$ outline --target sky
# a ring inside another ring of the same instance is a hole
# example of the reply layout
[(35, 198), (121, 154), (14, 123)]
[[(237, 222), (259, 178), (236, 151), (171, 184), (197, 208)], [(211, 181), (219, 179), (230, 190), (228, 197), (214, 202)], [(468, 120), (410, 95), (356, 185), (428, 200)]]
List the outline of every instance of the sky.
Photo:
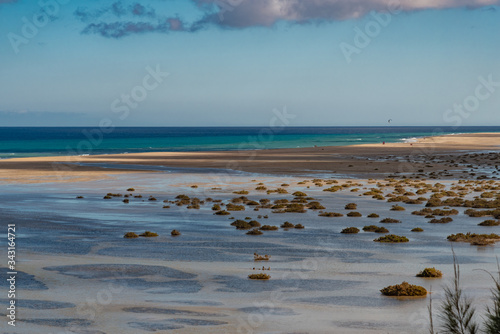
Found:
[(500, 0), (147, 0), (143, 1), (51, 0), (0, 0), (0, 126), (101, 126), (110, 121), (116, 126), (268, 126), (279, 114), (291, 126), (385, 126), (390, 118), (393, 125), (406, 126), (416, 125), (449, 126), (500, 125)]

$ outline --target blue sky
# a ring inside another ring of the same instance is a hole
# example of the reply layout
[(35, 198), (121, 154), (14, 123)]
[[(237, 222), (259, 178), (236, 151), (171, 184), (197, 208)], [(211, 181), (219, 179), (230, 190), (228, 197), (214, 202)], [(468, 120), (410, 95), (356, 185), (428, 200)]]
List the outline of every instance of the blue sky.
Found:
[[(71, 126), (75, 125), (98, 126), (102, 119), (111, 119), (115, 126), (193, 126), (268, 125), (275, 109), (287, 111), (295, 116), (289, 125), (354, 126), (385, 125), (390, 118), (397, 125), (498, 125), (500, 120), (500, 0), (482, 0), (400, 1), (395, 7), (381, 0), (162, 0), (137, 1), (17, 0), (0, 0), (0, 126)], [(383, 25), (373, 16), (373, 12), (384, 13)], [(158, 81), (150, 72), (163, 72)], [(33, 21), (40, 27), (33, 31)]]

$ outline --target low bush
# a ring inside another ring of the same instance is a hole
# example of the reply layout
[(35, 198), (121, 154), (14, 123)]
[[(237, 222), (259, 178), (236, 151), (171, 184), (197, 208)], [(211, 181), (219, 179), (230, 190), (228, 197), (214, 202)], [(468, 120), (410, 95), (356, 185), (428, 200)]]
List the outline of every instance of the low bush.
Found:
[(360, 230), (358, 228), (354, 227), (348, 227), (350, 228), (346, 228), (341, 231), (341, 233), (346, 234), (355, 234), (359, 233)]
[(358, 212), (352, 211), (353, 212), (349, 212), (347, 215), (347, 217), (362, 217), (362, 214)]
[(420, 228), (414, 228), (410, 231), (413, 232), (424, 232), (424, 229)]
[(289, 222), (284, 222), (281, 226), (281, 228), (294, 228), (295, 226), (295, 225)]
[(374, 240), (375, 242), (388, 243), (402, 243), (409, 242), (409, 239), (404, 236), (399, 236), (392, 234), (390, 235), (386, 235), (378, 238)]
[(179, 231), (174, 229), (174, 230), (171, 231), (171, 235), (174, 236), (180, 236), (181, 234)]
[(454, 220), (450, 217), (444, 217), (440, 219), (433, 219), (428, 223), (435, 224), (444, 224), (452, 222)]
[(295, 229), (304, 229), (305, 227), (301, 224), (296, 224), (295, 227)]
[(341, 213), (331, 212), (322, 212), (324, 213), (320, 213), (319, 216), (324, 217), (341, 217), (345, 216)]
[(127, 232), (124, 236), (124, 238), (137, 238), (139, 237), (136, 233), (132, 232)]
[(256, 228), (252, 230), (247, 232), (246, 234), (249, 235), (262, 235), (263, 233), (263, 232), (259, 230)]
[(379, 215), (375, 213), (372, 213), (367, 216), (369, 218), (379, 218), (380, 216)]
[(397, 205), (393, 205), (390, 210), (393, 211), (405, 211), (405, 208), (401, 206)]
[(139, 235), (139, 236), (144, 237), (157, 237), (158, 235), (158, 234), (153, 232), (147, 231), (145, 231), (145, 232)]
[(347, 210), (353, 210), (357, 209), (357, 204), (353, 203), (350, 203), (346, 205), (345, 208)]
[(433, 267), (434, 268), (426, 268), (416, 275), (416, 277), (431, 278), (440, 278), (443, 276), (442, 272), (438, 270)]
[(279, 229), (278, 226), (264, 225), (261, 228), (260, 226), (260, 230), (265, 231), (274, 231)]
[(498, 226), (500, 225), (500, 221), (492, 220), (486, 220), (478, 224), (480, 226)]
[(381, 220), (380, 223), (401, 223), (401, 221), (396, 219), (390, 218), (385, 218)]
[(259, 274), (254, 274), (248, 275), (249, 280), (250, 279), (257, 280), (268, 280), (272, 277), (270, 275), (261, 273)]
[(427, 290), (423, 287), (415, 285), (412, 285), (406, 282), (401, 283), (403, 284), (392, 285), (394, 286), (389, 286), (381, 290), (380, 290), (383, 295), (388, 296), (405, 296), (409, 297), (416, 296), (427, 296)]

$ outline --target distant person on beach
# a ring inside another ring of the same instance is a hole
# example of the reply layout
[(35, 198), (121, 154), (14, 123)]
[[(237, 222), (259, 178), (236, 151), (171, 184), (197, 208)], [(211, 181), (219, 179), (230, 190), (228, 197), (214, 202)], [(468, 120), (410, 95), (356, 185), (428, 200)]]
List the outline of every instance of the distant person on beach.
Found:
[(385, 145), (385, 141), (383, 141), (383, 145)]

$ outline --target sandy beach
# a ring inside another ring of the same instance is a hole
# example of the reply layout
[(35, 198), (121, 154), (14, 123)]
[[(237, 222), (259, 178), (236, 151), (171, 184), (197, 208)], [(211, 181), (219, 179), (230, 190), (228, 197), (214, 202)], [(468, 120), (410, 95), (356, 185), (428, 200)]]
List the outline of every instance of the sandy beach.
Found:
[[(312, 173), (329, 173), (366, 178), (386, 177), (395, 173), (415, 173), (419, 170), (426, 175), (433, 172), (440, 177), (457, 177), (462, 175), (466, 165), (475, 164), (482, 165), (491, 164), (492, 158), (486, 155), (472, 155), (476, 152), (497, 152), (500, 147), (500, 133), (477, 133), (439, 136), (423, 138), (414, 143), (395, 143), (286, 149), (246, 151), (184, 152), (157, 152), (133, 154), (48, 157), (25, 158), (0, 160), (0, 181), (29, 183), (46, 182), (86, 181), (105, 178), (123, 173), (142, 172), (140, 168), (130, 168), (125, 172), (120, 165), (166, 166), (176, 168), (203, 168), (226, 169), (265, 174), (292, 175)], [(109, 164), (105, 170), (91, 164)]]

